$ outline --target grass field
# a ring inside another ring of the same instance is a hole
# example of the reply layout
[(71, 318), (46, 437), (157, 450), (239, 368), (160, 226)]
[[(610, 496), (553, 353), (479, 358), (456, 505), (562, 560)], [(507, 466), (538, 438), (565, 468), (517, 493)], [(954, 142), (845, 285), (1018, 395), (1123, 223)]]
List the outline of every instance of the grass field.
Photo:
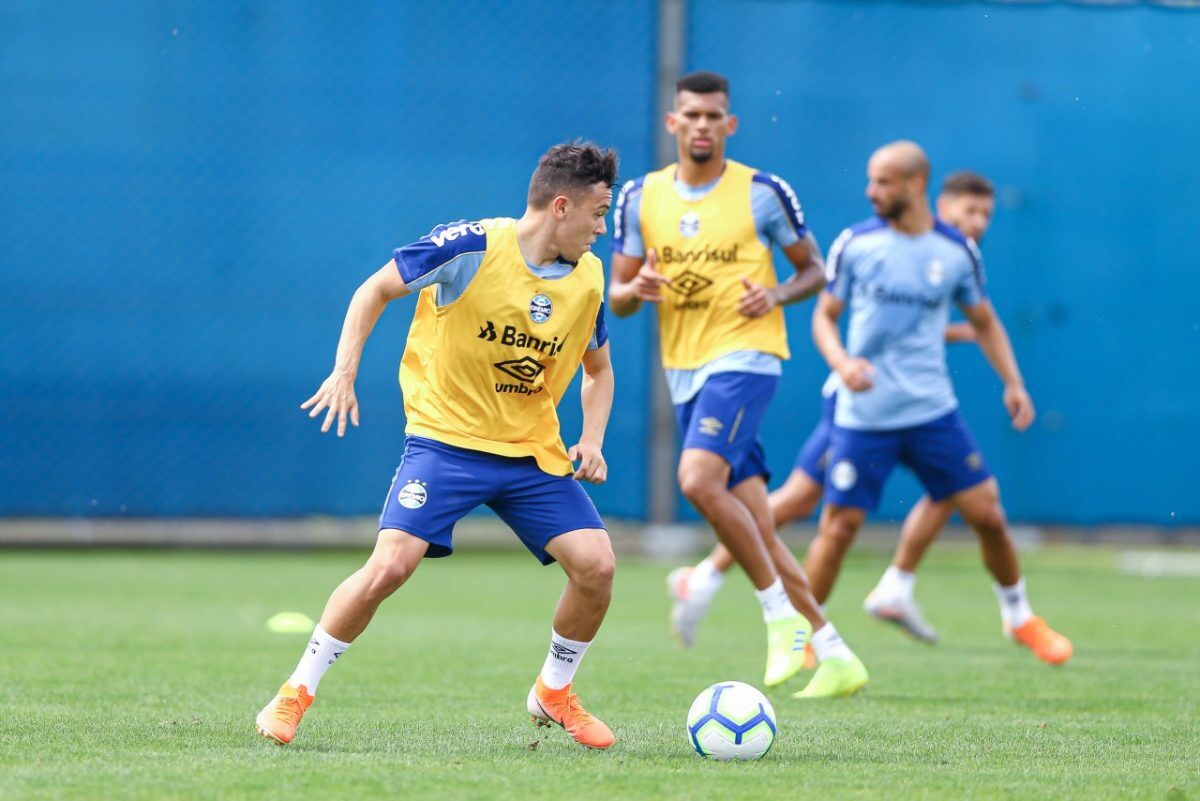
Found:
[(267, 633), (263, 621), (282, 609), (317, 615), (330, 589), (362, 561), (363, 553), (0, 551), (0, 797), (7, 798), (674, 798), (1139, 798), (1200, 799), (1200, 580), (1120, 577), (1111, 549), (1049, 548), (1025, 557), (1034, 608), (1074, 639), (1077, 655), (1065, 668), (1051, 669), (1001, 638), (996, 603), (973, 550), (946, 546), (934, 552), (917, 589), (943, 644), (924, 647), (865, 617), (857, 606), (886, 561), (881, 553), (853, 553), (830, 607), (831, 616), (873, 673), (869, 691), (850, 700), (815, 703), (790, 699), (802, 680), (773, 693), (781, 736), (764, 762), (716, 764), (696, 757), (684, 735), (684, 716), (694, 695), (714, 681), (737, 678), (760, 686), (765, 640), (756, 605), (740, 575), (727, 582), (692, 652), (680, 651), (666, 634), (665, 566), (626, 560), (619, 566), (613, 609), (577, 680), (584, 701), (617, 731), (618, 744), (606, 753), (580, 750), (560, 729), (538, 736), (522, 709), (526, 692), (543, 658), (561, 573), (515, 553), (467, 553), (427, 563), (326, 678), (294, 744), (275, 748), (253, 733), (252, 718), (290, 671), (307, 637)]

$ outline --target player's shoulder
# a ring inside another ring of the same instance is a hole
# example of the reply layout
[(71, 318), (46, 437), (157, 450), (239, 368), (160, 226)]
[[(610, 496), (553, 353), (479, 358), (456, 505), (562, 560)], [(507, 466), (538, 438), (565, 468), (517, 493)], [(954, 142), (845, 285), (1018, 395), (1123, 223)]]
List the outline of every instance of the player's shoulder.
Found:
[(749, 168), (751, 171), (750, 176), (753, 186), (769, 190), (786, 197), (794, 197), (794, 193), (791, 186), (788, 181), (776, 174), (765, 170)]
[(981, 253), (975, 241), (951, 225), (940, 219), (935, 218), (933, 230), (934, 234), (951, 244), (954, 249), (963, 253), (976, 266), (982, 259)]
[(630, 206), (639, 203), (642, 192), (647, 180), (652, 174), (647, 174), (628, 180), (622, 185), (618, 194), (616, 205), (617, 213), (619, 214), (629, 209)]
[(849, 226), (846, 230), (853, 237), (857, 237), (874, 233), (886, 231), (888, 226), (885, 220), (878, 216), (873, 216)]
[(438, 250), (449, 250), (461, 253), (477, 248), (482, 249), (486, 248), (487, 234), (491, 220), (469, 220), (461, 219), (453, 222), (438, 224), (421, 238), (421, 242)]
[(673, 186), (677, 167), (677, 163), (672, 163), (658, 170), (652, 171), (640, 177), (627, 182), (625, 186), (629, 188), (629, 192), (637, 192), (643, 190), (660, 189)]
[(868, 241), (876, 236), (887, 232), (888, 228), (886, 221), (876, 215), (846, 227), (835, 241), (834, 247), (843, 249), (854, 243)]
[(602, 260), (592, 252), (585, 252), (580, 258), (576, 264), (575, 270), (582, 270), (589, 279), (595, 288), (603, 293), (604, 281), (604, 274)]

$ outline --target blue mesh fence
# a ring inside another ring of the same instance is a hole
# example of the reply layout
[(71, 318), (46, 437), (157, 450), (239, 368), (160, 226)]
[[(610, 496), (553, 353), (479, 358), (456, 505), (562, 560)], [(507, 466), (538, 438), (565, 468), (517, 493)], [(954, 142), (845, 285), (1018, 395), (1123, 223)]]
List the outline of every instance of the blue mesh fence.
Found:
[[(314, 2), (88, 4), (15, 2), (0, 5), (0, 234), (4, 263), (0, 310), (0, 516), (261, 516), (375, 513), (399, 456), (403, 418), (395, 374), (412, 303), (392, 304), (368, 345), (358, 384), (364, 424), (341, 441), (321, 436), (297, 407), (327, 374), (347, 301), (357, 284), (402, 244), (445, 220), (521, 213), (528, 173), (545, 147), (580, 135), (620, 149), (625, 177), (654, 168), (657, 8), (642, 2), (454, 2), (344, 4)], [(938, 174), (969, 166), (990, 174), (1001, 189), (995, 228), (985, 244), (996, 304), (1007, 321), (1043, 415), (1035, 430), (1019, 438), (1007, 430), (995, 382), (977, 352), (962, 349), (951, 358), (964, 408), (1005, 484), (1008, 507), (1017, 518), (1082, 523), (1123, 520), (1199, 523), (1200, 342), (1195, 211), (1199, 206), (1200, 13), (1137, 5), (872, 3), (695, 0), (687, 5), (686, 66), (728, 72), (742, 125), (729, 154), (792, 180), (823, 243), (869, 211), (861, 197), (865, 159), (874, 146), (901, 135), (926, 143)], [(649, 407), (648, 315), (611, 322), (619, 390), (607, 447), (612, 478), (593, 494), (605, 514), (638, 519), (646, 514)], [(763, 432), (779, 477), (815, 419), (823, 369), (808, 340), (808, 307), (788, 310), (794, 354)], [(918, 490), (904, 479), (894, 482), (883, 513), (901, 515)], [(577, 392), (563, 403), (564, 431), (579, 430)]]

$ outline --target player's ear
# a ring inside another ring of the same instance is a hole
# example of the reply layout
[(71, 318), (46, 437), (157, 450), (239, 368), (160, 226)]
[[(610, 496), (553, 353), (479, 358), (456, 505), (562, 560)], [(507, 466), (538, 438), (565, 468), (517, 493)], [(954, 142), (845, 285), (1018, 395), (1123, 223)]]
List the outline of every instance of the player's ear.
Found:
[(665, 116), (665, 125), (666, 129), (670, 134), (675, 135), (678, 130), (677, 119), (674, 111), (668, 111)]
[(555, 217), (561, 219), (566, 216), (569, 206), (569, 198), (565, 195), (558, 195), (553, 200), (551, 204), (551, 211)]
[(731, 136), (734, 135), (738, 127), (739, 119), (736, 115), (727, 115), (727, 127), (728, 129), (727, 136)]

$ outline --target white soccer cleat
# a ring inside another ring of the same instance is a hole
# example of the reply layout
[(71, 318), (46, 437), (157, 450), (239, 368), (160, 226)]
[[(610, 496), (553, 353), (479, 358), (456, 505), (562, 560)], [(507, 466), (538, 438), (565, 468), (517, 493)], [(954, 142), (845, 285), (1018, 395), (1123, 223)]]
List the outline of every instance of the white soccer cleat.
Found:
[(898, 626), (915, 639), (928, 644), (936, 644), (940, 638), (937, 632), (924, 618), (919, 606), (914, 599), (901, 597), (885, 598), (873, 590), (864, 601), (864, 610), (875, 619)]
[(671, 628), (683, 648), (689, 648), (694, 644), (697, 628), (707, 611), (707, 606), (689, 600), (687, 590), (688, 580), (693, 571), (692, 567), (686, 566), (672, 570), (667, 577), (668, 594), (673, 603), (669, 618)]

